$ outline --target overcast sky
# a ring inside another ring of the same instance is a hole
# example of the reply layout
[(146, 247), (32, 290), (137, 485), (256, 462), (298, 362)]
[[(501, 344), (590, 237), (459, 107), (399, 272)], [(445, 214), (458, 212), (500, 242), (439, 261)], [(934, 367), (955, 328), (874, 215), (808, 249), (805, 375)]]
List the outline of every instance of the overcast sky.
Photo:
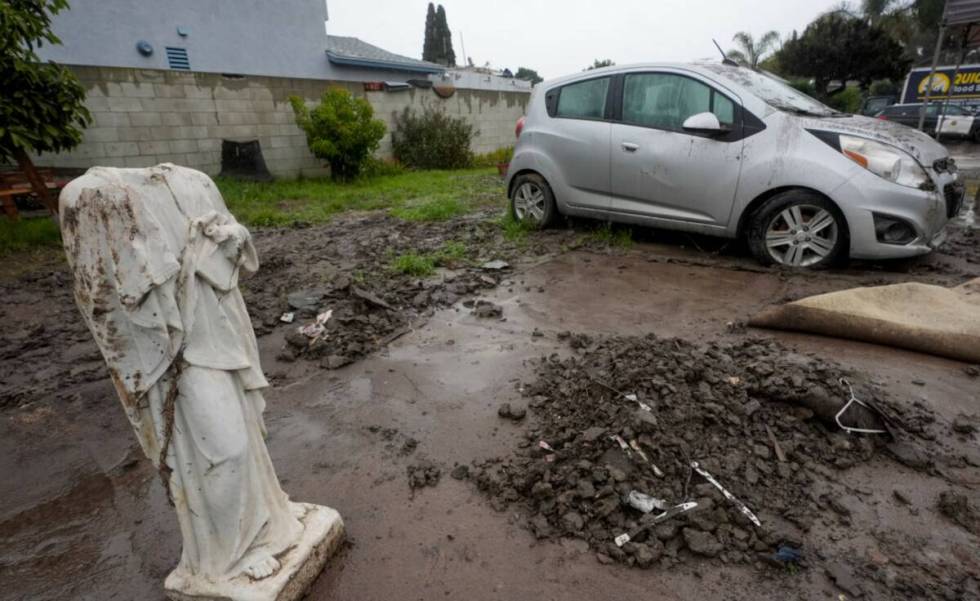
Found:
[[(715, 38), (726, 50), (732, 46), (731, 37), (738, 31), (748, 31), (757, 37), (772, 28), (786, 36), (794, 29), (801, 31), (817, 15), (838, 4), (840, 0), (603, 0), (443, 0), (459, 65), (464, 63), (461, 36), (467, 54), (479, 66), (488, 61), (496, 68), (534, 67), (545, 79), (582, 70), (596, 59), (610, 58), (618, 64), (649, 61), (686, 61), (719, 56), (710, 39)], [(329, 11), (328, 31), (333, 35), (354, 36), (393, 52), (421, 58), (427, 0), (327, 0)]]

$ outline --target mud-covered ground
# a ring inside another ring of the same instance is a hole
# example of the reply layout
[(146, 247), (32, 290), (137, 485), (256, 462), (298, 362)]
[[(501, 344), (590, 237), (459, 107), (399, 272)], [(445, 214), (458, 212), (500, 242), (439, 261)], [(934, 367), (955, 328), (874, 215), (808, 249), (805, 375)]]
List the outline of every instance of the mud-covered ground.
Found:
[[(746, 329), (739, 324), (768, 304), (855, 286), (915, 281), (954, 286), (980, 274), (980, 234), (958, 226), (943, 250), (923, 259), (804, 273), (760, 267), (737, 246), (711, 239), (638, 229), (633, 247), (609, 245), (616, 237), (590, 234), (591, 223), (509, 238), (491, 212), (438, 223), (406, 223), (379, 212), (342, 216), (326, 226), (254, 231), (263, 266), (243, 287), (272, 387), (268, 392), (269, 447), (286, 490), (296, 499), (335, 505), (347, 521), (350, 543), (312, 588), (310, 599), (466, 598), (640, 598), (773, 598), (977, 598), (980, 572), (977, 370), (952, 361), (859, 343)], [(161, 599), (161, 582), (179, 555), (179, 533), (154, 472), (141, 457), (95, 346), (72, 303), (70, 276), (57, 258), (17, 267), (0, 279), (0, 453), (0, 599)], [(892, 435), (845, 435), (807, 405), (815, 394), (827, 402), (845, 398), (839, 377), (850, 379), (859, 397), (879, 403), (891, 418)], [(634, 489), (670, 504), (698, 501), (700, 508), (644, 530), (620, 548), (609, 540), (650, 520), (626, 501)], [(757, 528), (689, 466), (695, 459), (759, 516)], [(391, 266), (404, 255), (421, 256), (437, 267), (432, 275), (405, 275)], [(322, 330), (297, 331), (330, 310)]]

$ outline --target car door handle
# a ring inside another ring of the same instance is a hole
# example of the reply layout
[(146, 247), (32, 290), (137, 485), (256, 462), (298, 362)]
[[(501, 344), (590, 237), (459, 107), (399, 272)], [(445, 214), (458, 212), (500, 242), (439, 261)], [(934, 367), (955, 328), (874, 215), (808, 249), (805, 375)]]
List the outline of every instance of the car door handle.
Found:
[(639, 149), (639, 145), (634, 143), (628, 142), (623, 142), (622, 147), (625, 151), (630, 152), (634, 152)]

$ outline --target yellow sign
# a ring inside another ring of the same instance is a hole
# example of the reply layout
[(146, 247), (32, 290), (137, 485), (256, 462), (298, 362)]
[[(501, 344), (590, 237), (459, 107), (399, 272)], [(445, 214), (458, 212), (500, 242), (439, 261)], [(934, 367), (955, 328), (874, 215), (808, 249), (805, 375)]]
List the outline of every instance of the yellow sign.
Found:
[[(931, 78), (929, 77), (924, 78), (918, 85), (918, 94), (924, 95), (929, 81), (932, 80), (932, 94), (946, 94), (950, 88), (950, 78), (946, 74), (940, 73), (935, 73)], [(958, 83), (960, 78), (958, 77)]]

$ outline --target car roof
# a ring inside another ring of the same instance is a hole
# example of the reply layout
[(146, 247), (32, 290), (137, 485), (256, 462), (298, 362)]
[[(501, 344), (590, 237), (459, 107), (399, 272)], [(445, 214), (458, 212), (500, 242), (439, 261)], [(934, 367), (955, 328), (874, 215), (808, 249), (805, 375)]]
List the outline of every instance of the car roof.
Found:
[(706, 75), (713, 72), (718, 73), (725, 70), (735, 72), (746, 67), (727, 65), (721, 63), (701, 62), (646, 62), (617, 65), (579, 72), (547, 80), (540, 85), (549, 87), (571, 81), (603, 75), (610, 75), (623, 72), (648, 69), (677, 69), (693, 71)]

